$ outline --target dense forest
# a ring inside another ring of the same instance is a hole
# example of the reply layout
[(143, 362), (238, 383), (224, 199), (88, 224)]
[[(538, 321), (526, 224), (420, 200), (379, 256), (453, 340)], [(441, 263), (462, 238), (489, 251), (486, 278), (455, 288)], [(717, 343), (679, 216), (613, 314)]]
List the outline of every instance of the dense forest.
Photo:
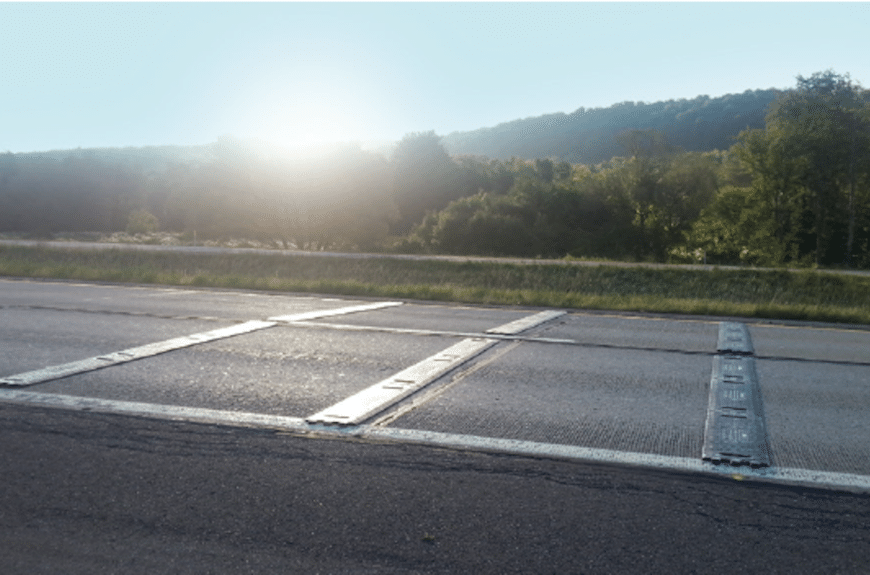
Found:
[[(58, 232), (169, 231), (201, 238), (246, 238), (289, 249), (385, 251), (539, 257), (578, 257), (727, 264), (870, 267), (870, 95), (848, 77), (829, 71), (798, 78), (796, 88), (779, 92), (747, 92), (739, 96), (653, 104), (622, 104), (606, 109), (513, 122), (485, 131), (441, 138), (433, 132), (406, 134), (388, 158), (353, 145), (332, 147), (315, 156), (291, 158), (227, 138), (208, 146), (86, 150), (0, 155), (0, 231), (47, 238)], [(488, 154), (458, 154), (456, 146), (469, 144), (474, 134)], [(504, 158), (504, 150), (541, 150), (529, 158), (517, 151)], [(522, 128), (523, 122), (560, 128), (553, 130)]]
[(686, 151), (726, 150), (742, 130), (764, 127), (766, 110), (781, 92), (772, 90), (748, 90), (741, 94), (731, 94), (716, 98), (700, 96), (690, 100), (683, 99), (652, 103), (624, 102), (605, 108), (579, 109), (569, 114), (559, 113), (513, 121), (469, 132), (455, 132), (444, 137), (443, 143), (451, 155), (482, 155), (493, 159), (528, 158), (552, 158), (572, 163), (596, 164), (625, 153), (617, 141), (619, 134), (632, 130), (655, 130), (663, 134), (673, 146)]

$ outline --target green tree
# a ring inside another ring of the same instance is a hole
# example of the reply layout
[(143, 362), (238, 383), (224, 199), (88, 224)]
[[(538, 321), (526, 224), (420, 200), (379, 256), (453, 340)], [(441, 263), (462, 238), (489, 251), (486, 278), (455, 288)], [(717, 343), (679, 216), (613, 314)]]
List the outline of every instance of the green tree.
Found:
[(397, 145), (392, 156), (395, 202), (398, 208), (399, 218), (394, 224), (394, 232), (405, 233), (416, 223), (420, 222), (427, 211), (443, 209), (450, 201), (462, 196), (461, 188), (457, 182), (458, 168), (444, 149), (439, 136), (433, 131), (407, 134)]
[(806, 196), (806, 231), (813, 245), (803, 247), (801, 251), (811, 251), (815, 263), (853, 263), (856, 221), (859, 196), (864, 195), (857, 187), (869, 172), (868, 157), (870, 153), (870, 133), (867, 113), (869, 102), (867, 93), (847, 75), (841, 75), (829, 70), (813, 74), (810, 78), (797, 77), (797, 87), (775, 101), (767, 118), (767, 131), (773, 142), (772, 148), (796, 160), (797, 176)]
[[(738, 143), (732, 148), (732, 154), (741, 161), (753, 179), (747, 195), (749, 201), (742, 204), (747, 213), (742, 216), (743, 220), (755, 222), (753, 228), (744, 228), (742, 241), (747, 253), (758, 255), (752, 257), (753, 263), (772, 265), (799, 261), (806, 252), (810, 234), (806, 226), (808, 215), (809, 196), (804, 183), (807, 159), (793, 154), (787, 142), (777, 137), (771, 130), (749, 130), (741, 133)], [(729, 197), (717, 198), (717, 202), (728, 201)]]
[(127, 234), (139, 234), (155, 232), (160, 228), (156, 216), (143, 209), (138, 209), (133, 211), (129, 215), (126, 230)]

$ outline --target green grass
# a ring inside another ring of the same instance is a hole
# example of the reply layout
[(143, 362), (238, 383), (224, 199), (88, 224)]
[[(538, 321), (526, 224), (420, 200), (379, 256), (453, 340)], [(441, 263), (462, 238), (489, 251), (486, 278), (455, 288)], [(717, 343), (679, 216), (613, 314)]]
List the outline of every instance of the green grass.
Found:
[(579, 266), (568, 263), (532, 265), (487, 262), (417, 261), (379, 258), (365, 259), (316, 256), (230, 254), (226, 255), (106, 250), (99, 251), (0, 246), (0, 276), (45, 278), (319, 293), (473, 303), (751, 317), (870, 324), (870, 277), (832, 274), (816, 271), (721, 270), (627, 267), (609, 265)]

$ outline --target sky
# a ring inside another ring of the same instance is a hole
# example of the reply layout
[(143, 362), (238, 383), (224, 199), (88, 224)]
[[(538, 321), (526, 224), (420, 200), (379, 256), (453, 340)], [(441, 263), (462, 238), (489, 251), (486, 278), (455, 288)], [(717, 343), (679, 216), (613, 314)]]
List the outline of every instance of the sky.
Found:
[(399, 140), (408, 133), (434, 130), (439, 135), (488, 127), (519, 118), (607, 106), (624, 101), (647, 102), (795, 86), (797, 76), (833, 69), (870, 88), (870, 3), (831, 3), (610, 3), (403, 3), (45, 3), (0, 3), (0, 152), (28, 152), (75, 148), (205, 144), (226, 136), (293, 146), (339, 141), (367, 143)]

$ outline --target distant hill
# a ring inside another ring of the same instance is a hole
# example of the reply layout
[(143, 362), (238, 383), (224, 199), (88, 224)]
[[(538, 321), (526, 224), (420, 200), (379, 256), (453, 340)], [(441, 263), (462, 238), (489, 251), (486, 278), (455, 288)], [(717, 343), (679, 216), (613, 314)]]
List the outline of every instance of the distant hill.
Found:
[(624, 102), (605, 108), (579, 109), (569, 114), (559, 113), (511, 121), (494, 127), (465, 132), (454, 132), (441, 139), (450, 155), (480, 155), (495, 159), (524, 158), (555, 158), (573, 163), (596, 164), (627, 152), (616, 141), (616, 135), (629, 130), (653, 128), (664, 133), (671, 144), (685, 151), (704, 151), (729, 148), (741, 130), (763, 127), (768, 106), (781, 91), (770, 90), (748, 90), (741, 94), (731, 94), (716, 98), (699, 96), (691, 100), (683, 99), (652, 103)]
[(124, 166), (142, 173), (161, 172), (171, 165), (194, 165), (211, 161), (215, 156), (215, 144), (180, 146), (173, 145), (117, 148), (84, 148), (23, 153), (14, 154), (19, 162), (52, 160), (61, 161), (71, 158), (93, 159), (113, 165)]

